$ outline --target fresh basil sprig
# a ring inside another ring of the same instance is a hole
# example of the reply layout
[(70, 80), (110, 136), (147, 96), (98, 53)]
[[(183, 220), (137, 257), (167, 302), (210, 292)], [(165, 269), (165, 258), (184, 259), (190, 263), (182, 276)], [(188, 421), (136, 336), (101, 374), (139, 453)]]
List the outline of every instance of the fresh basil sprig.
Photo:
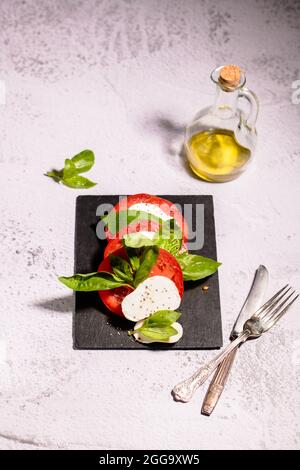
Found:
[(72, 276), (68, 277), (62, 276), (58, 278), (64, 285), (75, 291), (81, 291), (86, 292), (102, 290), (107, 290), (112, 289), (126, 285), (130, 285), (122, 279), (117, 276), (110, 273), (102, 272), (93, 272), (95, 273), (83, 274), (76, 274)]
[(65, 164), (63, 169), (58, 171), (54, 170), (46, 173), (45, 176), (52, 177), (56, 181), (62, 183), (67, 186), (72, 188), (83, 189), (87, 189), (92, 187), (97, 184), (79, 174), (86, 172), (91, 169), (94, 164), (95, 159), (94, 154), (91, 150), (84, 150), (76, 155), (70, 159), (65, 159)]
[(154, 246), (152, 247), (146, 247), (143, 251), (140, 261), (140, 265), (135, 274), (134, 281), (134, 287), (136, 287), (147, 278), (149, 274), (157, 259), (159, 251), (158, 247)]
[(140, 258), (142, 253), (142, 249), (138, 249), (127, 247), (125, 247), (129, 261), (131, 267), (134, 273), (139, 269), (140, 265)]
[(129, 335), (139, 332), (145, 336), (151, 339), (157, 340), (166, 341), (172, 336), (176, 335), (178, 333), (176, 329), (171, 325), (177, 321), (181, 314), (180, 312), (169, 310), (159, 310), (143, 321), (142, 327), (128, 332)]
[(192, 254), (187, 253), (189, 252), (183, 252), (185, 253), (177, 254), (176, 258), (180, 265), (183, 273), (183, 277), (185, 281), (195, 281), (206, 277), (211, 275), (216, 272), (221, 263), (209, 258), (198, 255)]
[(109, 256), (110, 264), (112, 268), (114, 274), (120, 279), (122, 279), (127, 282), (131, 285), (133, 285), (133, 280), (134, 280), (132, 267), (129, 262), (128, 262), (124, 259), (118, 256), (112, 254), (110, 255)]
[(125, 286), (135, 287), (147, 278), (152, 268), (156, 261), (159, 252), (158, 247), (147, 247), (139, 249), (127, 249), (128, 261), (120, 257), (113, 254), (109, 255), (110, 264), (113, 272), (97, 272), (85, 274), (78, 274), (68, 277), (59, 277), (59, 281), (75, 291), (93, 291), (113, 289), (121, 286)]

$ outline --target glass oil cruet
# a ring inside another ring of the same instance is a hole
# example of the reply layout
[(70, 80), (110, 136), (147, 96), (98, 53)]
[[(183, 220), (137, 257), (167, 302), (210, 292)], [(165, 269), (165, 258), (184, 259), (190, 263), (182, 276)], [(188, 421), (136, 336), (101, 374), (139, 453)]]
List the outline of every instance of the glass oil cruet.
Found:
[[(190, 166), (194, 173), (202, 179), (212, 182), (225, 182), (235, 179), (245, 171), (252, 159), (256, 144), (257, 137), (255, 125), (258, 112), (258, 100), (255, 94), (245, 87), (246, 77), (239, 67), (234, 65), (226, 65), (216, 68), (211, 75), (211, 79), (216, 85), (216, 91), (215, 102), (213, 106), (201, 110), (187, 127), (185, 137), (185, 149)], [(251, 106), (248, 113), (238, 107), (239, 98), (245, 98)]]

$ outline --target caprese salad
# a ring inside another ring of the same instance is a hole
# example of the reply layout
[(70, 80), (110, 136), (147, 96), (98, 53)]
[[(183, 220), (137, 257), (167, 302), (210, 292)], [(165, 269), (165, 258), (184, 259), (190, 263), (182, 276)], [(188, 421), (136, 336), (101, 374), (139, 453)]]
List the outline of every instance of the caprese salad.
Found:
[(188, 226), (180, 210), (171, 202), (165, 199), (147, 194), (136, 194), (123, 199), (100, 222), (104, 224), (107, 241), (103, 259), (96, 272), (85, 274), (78, 274), (68, 277), (59, 277), (60, 282), (75, 291), (98, 291), (101, 300), (111, 313), (127, 319), (134, 323), (133, 329), (128, 332), (138, 341), (146, 344), (155, 342), (170, 343), (177, 342), (183, 335), (182, 327), (177, 321), (181, 314), (177, 310), (180, 306), (184, 290), (184, 281), (195, 281), (206, 277), (214, 273), (220, 265), (217, 261), (198, 255), (188, 253), (186, 242), (188, 241)]

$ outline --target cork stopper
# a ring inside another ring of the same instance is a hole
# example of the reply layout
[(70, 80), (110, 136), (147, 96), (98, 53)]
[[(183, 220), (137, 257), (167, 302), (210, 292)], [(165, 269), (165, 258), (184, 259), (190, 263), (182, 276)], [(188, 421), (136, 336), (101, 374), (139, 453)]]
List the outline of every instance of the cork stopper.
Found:
[(240, 83), (241, 75), (241, 70), (239, 66), (233, 65), (226, 65), (220, 69), (219, 82), (224, 88), (229, 89), (233, 89), (237, 87)]

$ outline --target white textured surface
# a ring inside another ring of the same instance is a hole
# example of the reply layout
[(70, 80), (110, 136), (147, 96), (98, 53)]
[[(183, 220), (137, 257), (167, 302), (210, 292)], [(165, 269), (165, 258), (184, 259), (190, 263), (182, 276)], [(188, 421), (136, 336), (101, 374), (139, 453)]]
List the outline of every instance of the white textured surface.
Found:
[[(291, 103), (292, 81), (300, 78), (299, 1), (180, 1), (52, 0), (28, 1), (2, 0), (0, 6), (0, 79), (6, 82), (7, 104), (0, 107), (1, 274), (0, 378), (1, 382), (0, 447), (4, 449), (71, 448), (182, 448), (299, 448), (300, 434), (299, 371), (300, 367), (299, 306), (273, 331), (257, 342), (246, 345), (241, 352), (221, 401), (211, 419), (199, 415), (204, 388), (190, 405), (172, 402), (170, 388), (214, 352), (151, 352), (143, 354), (131, 351), (73, 351), (71, 337), (72, 296), (56, 280), (56, 275), (71, 273), (73, 266), (74, 204), (76, 195), (85, 193), (59, 186), (43, 176), (44, 171), (60, 166), (64, 159), (87, 147), (95, 150), (97, 161), (90, 177), (99, 183), (89, 194), (131, 193), (141, 191), (153, 193), (214, 194), (219, 258), (223, 263), (220, 273), (224, 339), (228, 336), (232, 322), (242, 303), (257, 265), (264, 262), (271, 274), (269, 294), (287, 281), (299, 288), (299, 234), (300, 106)], [(259, 139), (255, 170), (232, 183), (214, 186), (198, 181), (187, 170), (179, 153), (184, 125), (201, 108), (212, 100), (214, 90), (209, 79), (210, 70), (225, 62), (236, 62), (247, 69), (248, 84), (260, 96), (261, 108), (258, 125)]]

